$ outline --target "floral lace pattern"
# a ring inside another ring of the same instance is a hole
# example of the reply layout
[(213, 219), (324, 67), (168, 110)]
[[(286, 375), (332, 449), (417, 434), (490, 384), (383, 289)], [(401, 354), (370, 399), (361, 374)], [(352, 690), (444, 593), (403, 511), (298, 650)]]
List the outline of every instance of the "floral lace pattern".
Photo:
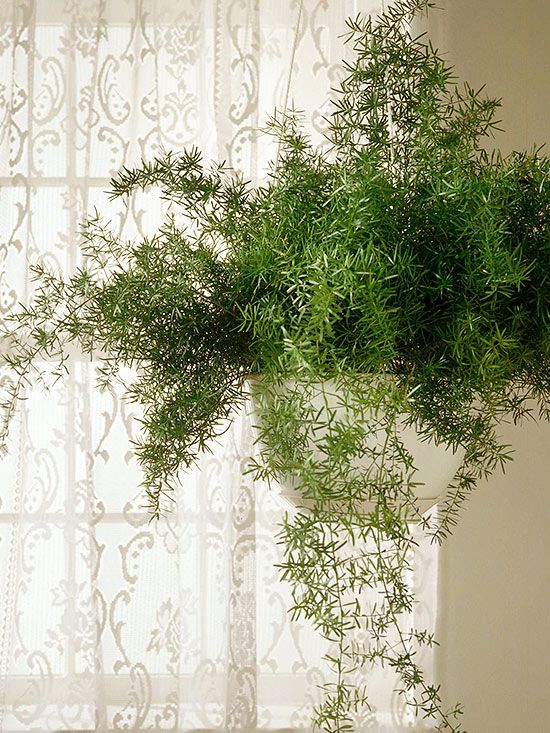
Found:
[[(33, 390), (13, 425), (9, 454), (0, 464), (0, 731), (125, 730), (207, 731), (306, 730), (324, 673), (322, 642), (310, 628), (288, 622), (289, 596), (274, 567), (280, 556), (274, 534), (286, 508), (275, 490), (252, 484), (245, 471), (253, 443), (252, 420), (243, 410), (217, 445), (183, 480), (176, 511), (150, 525), (140, 497), (139, 472), (129, 447), (136, 430), (133, 409), (115, 391), (99, 394), (93, 389), (97, 364), (73, 358), (69, 361), (69, 379), (46, 394)], [(253, 180), (261, 180), (275, 152), (270, 140), (257, 135), (274, 106), (283, 106), (291, 72), (289, 103), (302, 109), (313, 133), (321, 142), (327, 93), (339, 77), (345, 16), (377, 9), (374, 0), (302, 0), (255, 0), (7, 0), (0, 4), (0, 295), (0, 315), (4, 316), (33, 291), (26, 264), (41, 261), (68, 273), (78, 264), (79, 222), (95, 206), (115, 231), (129, 237), (153, 232), (162, 214), (162, 203), (154, 192), (136, 194), (124, 211), (110, 203), (105, 192), (110, 174), (162, 150), (197, 144), (208, 158), (224, 159)], [(357, 730), (396, 731), (409, 722), (400, 699), (392, 697), (391, 678), (377, 681), (373, 711), (357, 723)], [(432, 623), (437, 557), (432, 549), (419, 551), (417, 579), (426, 602), (417, 609), (424, 627)]]

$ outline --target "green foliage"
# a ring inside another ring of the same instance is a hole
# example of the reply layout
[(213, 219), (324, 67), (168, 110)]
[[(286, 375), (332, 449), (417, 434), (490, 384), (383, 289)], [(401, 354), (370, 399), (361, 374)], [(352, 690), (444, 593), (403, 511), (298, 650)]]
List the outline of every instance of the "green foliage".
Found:
[[(413, 15), (430, 7), (428, 0), (399, 0), (378, 19), (350, 19), (348, 42), (355, 49), (328, 122), (331, 151), (319, 154), (301, 130), (298, 112), (275, 115), (270, 126), (281, 150), (265, 186), (255, 188), (222, 166), (205, 167), (197, 150), (165, 155), (134, 170), (123, 169), (111, 182), (114, 198), (155, 184), (186, 224), (171, 216), (153, 237), (137, 242), (120, 242), (95, 215), (85, 224), (84, 264), (68, 281), (37, 265), (38, 289), (33, 302), (12, 315), (5, 335), (13, 379), (5, 397), (5, 434), (18, 396), (32, 377), (41, 378), (39, 358), (58, 358), (61, 376), (69, 343), (105, 355), (100, 385), (107, 386), (123, 364), (138, 370), (127, 396), (143, 407), (143, 430), (137, 453), (143, 465), (150, 513), (158, 517), (178, 472), (207, 448), (235, 407), (252, 392), (260, 415), (259, 458), (251, 467), (257, 477), (294, 485), (302, 507), (280, 528), (285, 557), (281, 572), (293, 587), (293, 617), (308, 617), (333, 645), (327, 657), (336, 675), (315, 715), (320, 730), (353, 731), (358, 711), (370, 705), (363, 674), (376, 663), (396, 669), (404, 701), (441, 731), (460, 731), (460, 708), (445, 709), (438, 687), (426, 679), (416, 660), (418, 648), (436, 643), (426, 632), (401, 630), (401, 619), (415, 604), (407, 577), (415, 542), (410, 522), (414, 520), (440, 542), (456, 522), (460, 506), (479, 481), (510, 459), (496, 432), (500, 422), (538, 412), (548, 418), (550, 389), (550, 162), (537, 151), (503, 156), (484, 152), (482, 141), (495, 130), (498, 101), (459, 83), (434, 49), (406, 30)], [(464, 451), (464, 459), (434, 517), (421, 517), (414, 491), (416, 468), (399, 435), (399, 423), (414, 425), (423, 439)]]

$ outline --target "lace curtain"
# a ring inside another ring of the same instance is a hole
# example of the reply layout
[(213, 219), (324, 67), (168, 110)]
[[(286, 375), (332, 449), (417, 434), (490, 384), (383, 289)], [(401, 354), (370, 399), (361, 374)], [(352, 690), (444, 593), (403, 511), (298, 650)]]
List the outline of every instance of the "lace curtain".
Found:
[[(289, 591), (278, 581), (276, 531), (286, 508), (276, 491), (254, 485), (243, 472), (253, 447), (251, 421), (245, 410), (237, 415), (230, 430), (186, 477), (174, 512), (153, 525), (141, 507), (140, 476), (129, 443), (136, 430), (132, 408), (115, 392), (100, 394), (93, 388), (97, 364), (71, 357), (68, 380), (46, 393), (33, 389), (13, 425), (8, 455), (0, 464), (0, 731), (126, 730), (135, 731), (306, 731), (325, 674), (323, 642), (311, 628), (288, 620)], [(155, 192), (135, 195), (125, 209), (105, 195), (111, 173), (160, 151), (196, 144), (207, 158), (223, 159), (258, 182), (275, 154), (271, 140), (257, 134), (274, 107), (293, 104), (304, 111), (307, 124), (320, 143), (328, 91), (340, 78), (345, 16), (378, 10), (376, 0), (120, 0), (3, 0), (0, 8), (0, 308), (3, 316), (33, 292), (27, 266), (39, 260), (68, 273), (78, 264), (79, 221), (95, 207), (122, 236), (140, 236), (154, 231), (162, 216), (162, 203)], [(357, 720), (357, 730), (386, 731), (410, 730), (411, 718), (387, 673), (373, 674), (373, 710)], [(414, 579), (421, 600), (410, 622), (422, 628), (434, 625), (437, 555), (433, 549), (419, 549)]]

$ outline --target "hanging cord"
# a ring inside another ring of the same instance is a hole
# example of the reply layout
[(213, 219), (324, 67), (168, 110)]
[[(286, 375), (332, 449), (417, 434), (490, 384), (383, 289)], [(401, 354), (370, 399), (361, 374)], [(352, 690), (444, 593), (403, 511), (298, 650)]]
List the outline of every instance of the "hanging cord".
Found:
[[(392, 108), (391, 98), (389, 96), (386, 106), (387, 118), (388, 138), (389, 142), (388, 142), (390, 158), (390, 163), (393, 168), (394, 156), (394, 148), (393, 141), (395, 134), (395, 129), (393, 121)], [(383, 15), (386, 11), (386, 4), (385, 0), (381, 0), (381, 11)]]
[[(288, 103), (292, 79), (295, 59), (297, 49), (299, 32), (303, 9), (303, 0), (300, 0), (297, 19), (295, 29), (290, 62), (290, 67), (287, 82), (283, 107), (283, 117), (286, 117), (288, 107)], [(281, 139), (279, 138), (276, 155), (275, 168), (277, 168), (279, 163), (281, 144)]]

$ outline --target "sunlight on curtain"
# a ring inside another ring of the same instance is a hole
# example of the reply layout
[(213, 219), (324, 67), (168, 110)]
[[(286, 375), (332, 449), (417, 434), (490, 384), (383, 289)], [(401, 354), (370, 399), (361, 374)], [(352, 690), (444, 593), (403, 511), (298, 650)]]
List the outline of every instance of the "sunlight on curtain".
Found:
[[(132, 408), (115, 393), (98, 394), (93, 388), (96, 364), (71, 358), (69, 379), (46, 394), (34, 389), (12, 428), (9, 456), (0, 464), (0, 731), (109, 730), (233, 731), (306, 730), (325, 671), (321, 658), (325, 647), (310, 627), (288, 621), (289, 594), (273, 566), (280, 559), (275, 532), (286, 508), (276, 492), (255, 484), (243, 473), (252, 449), (252, 424), (243, 410), (231, 428), (186, 478), (174, 513), (151, 525), (141, 505), (140, 476), (128, 442), (135, 434)], [(95, 206), (116, 232), (129, 237), (153, 232), (163, 213), (156, 192), (135, 194), (126, 210), (105, 195), (109, 177), (123, 164), (131, 165), (160, 151), (196, 144), (207, 158), (223, 159), (257, 182), (276, 153), (270, 140), (257, 135), (274, 106), (284, 106), (295, 46), (289, 101), (304, 111), (308, 126), (320, 143), (328, 91), (339, 79), (345, 16), (377, 9), (377, 0), (304, 0), (300, 21), (298, 0), (2, 0), (0, 10), (0, 311), (4, 315), (33, 292), (27, 265), (40, 261), (69, 273), (78, 263), (79, 223)], [(373, 683), (373, 711), (357, 722), (357, 730), (399, 731), (411, 722), (388, 674), (376, 673)], [(422, 599), (410, 623), (424, 628), (434, 624), (437, 559), (435, 550), (419, 549), (414, 579)]]

